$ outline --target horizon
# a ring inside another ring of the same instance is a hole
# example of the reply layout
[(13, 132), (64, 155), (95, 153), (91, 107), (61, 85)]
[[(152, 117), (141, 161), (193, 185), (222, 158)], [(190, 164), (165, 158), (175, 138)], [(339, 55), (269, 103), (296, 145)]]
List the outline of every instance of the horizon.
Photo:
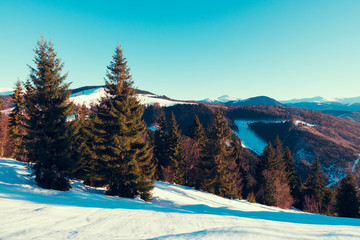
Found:
[(185, 1), (169, 3), (165, 1), (150, 2), (144, 1), (129, 2), (119, 1), (108, 1), (104, 4), (93, 1), (79, 1), (68, 3), (59, 1), (43, 2), (39, 0), (24, 1), (1, 1), (0, 18), (4, 24), (0, 41), (1, 88), (13, 88), (17, 80), (25, 81), (30, 73), (27, 65), (33, 66), (34, 53), (32, 50), (42, 33), (45, 39), (50, 39), (64, 64), (63, 74), (69, 73), (67, 81), (72, 82), (71, 89), (83, 86), (103, 85), (106, 71), (117, 44), (121, 44), (136, 88), (182, 100), (200, 100), (228, 95), (238, 98), (248, 98), (258, 96), (267, 96), (280, 101), (320, 96), (324, 98), (348, 98), (360, 96), (357, 92), (360, 86), (360, 47), (359, 18), (360, 2), (356, 1), (339, 2), (331, 0), (290, 2), (286, 1), (257, 1), (195, 2)]

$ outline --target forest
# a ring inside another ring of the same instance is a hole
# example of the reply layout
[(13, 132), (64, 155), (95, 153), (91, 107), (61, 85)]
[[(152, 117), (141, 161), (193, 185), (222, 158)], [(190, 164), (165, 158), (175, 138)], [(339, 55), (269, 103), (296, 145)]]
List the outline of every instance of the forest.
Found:
[[(288, 209), (292, 207), (309, 212), (335, 216), (360, 218), (360, 192), (354, 176), (351, 171), (334, 187), (326, 187), (319, 159), (315, 156), (306, 179), (302, 179), (298, 174), (290, 148), (284, 146), (280, 139), (291, 131), (292, 123), (286, 122), (269, 126), (263, 123), (252, 125), (253, 130), (263, 132), (263, 138), (268, 141), (262, 154), (258, 156), (242, 146), (241, 141), (233, 131), (232, 122), (228, 119), (236, 116), (262, 118), (286, 118), (291, 117), (278, 111), (276, 107), (272, 107), (272, 114), (264, 116), (262, 112), (249, 110), (256, 107), (233, 108), (225, 114), (221, 107), (209, 108), (203, 105), (193, 105), (198, 115), (193, 116), (192, 112), (180, 105), (165, 109), (155, 105), (144, 107), (138, 99), (127, 61), (120, 46), (116, 47), (107, 69), (105, 80), (106, 97), (102, 98), (99, 104), (89, 109), (85, 106), (75, 106), (70, 100), (70, 84), (66, 82), (67, 74), (62, 73), (64, 64), (58, 57), (52, 42), (41, 38), (34, 49), (34, 66), (30, 66), (30, 73), (27, 82), (18, 81), (11, 97), (14, 106), (9, 114), (0, 113), (0, 157), (10, 157), (28, 163), (39, 187), (67, 192), (71, 187), (69, 181), (73, 179), (83, 180), (84, 184), (96, 187), (106, 187), (106, 193), (110, 195), (131, 198), (139, 197), (145, 201), (151, 201), (154, 181), (162, 181), (192, 187), (227, 198), (244, 199), (252, 203), (258, 203)], [(0, 109), (7, 109), (10, 103), (9, 99), (1, 102)], [(147, 128), (146, 122), (153, 122), (157, 128), (153, 131)], [(312, 119), (311, 115), (307, 112), (306, 119)], [(173, 112), (182, 112), (177, 118)], [(272, 131), (279, 132), (276, 138)]]

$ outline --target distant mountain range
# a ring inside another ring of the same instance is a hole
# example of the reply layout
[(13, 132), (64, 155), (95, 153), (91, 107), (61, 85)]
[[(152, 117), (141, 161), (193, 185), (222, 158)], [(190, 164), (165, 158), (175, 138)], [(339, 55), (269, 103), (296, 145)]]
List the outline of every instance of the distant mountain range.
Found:
[(225, 95), (218, 98), (208, 98), (200, 101), (200, 102), (217, 103), (222, 103), (226, 105), (243, 106), (247, 105), (270, 106), (294, 107), (307, 109), (314, 110), (326, 111), (330, 110), (343, 111), (360, 111), (360, 97), (344, 98), (339, 98), (329, 99), (318, 96), (319, 97), (296, 99), (286, 100), (282, 101), (278, 101), (272, 98), (264, 96), (261, 96), (244, 99), (234, 97), (229, 95)]

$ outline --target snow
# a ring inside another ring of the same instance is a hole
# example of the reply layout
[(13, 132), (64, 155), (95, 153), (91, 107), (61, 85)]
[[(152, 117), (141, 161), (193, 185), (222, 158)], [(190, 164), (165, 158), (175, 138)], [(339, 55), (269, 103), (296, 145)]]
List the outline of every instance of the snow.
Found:
[(241, 140), (242, 143), (244, 147), (248, 148), (254, 152), (259, 155), (261, 155), (264, 149), (266, 144), (265, 141), (255, 134), (255, 132), (251, 130), (248, 126), (249, 123), (252, 123), (257, 121), (249, 120), (235, 120), (234, 122), (238, 128), (238, 131), (234, 131)]
[(225, 103), (231, 101), (235, 101), (244, 100), (241, 98), (237, 98), (230, 95), (224, 95), (222, 96), (221, 96), (217, 98), (207, 98), (203, 100), (198, 101), (200, 102), (215, 103)]
[(354, 172), (355, 168), (358, 163), (360, 159), (360, 155), (359, 153), (359, 158), (358, 158), (355, 160), (351, 171)]
[[(99, 103), (101, 98), (106, 96), (105, 88), (101, 87), (100, 88), (96, 88), (85, 90), (84, 91), (73, 94), (70, 96), (70, 100), (74, 102), (76, 104), (80, 104), (80, 105), (84, 104), (89, 108), (91, 105)], [(179, 101), (171, 100), (160, 98), (156, 95), (152, 94), (137, 94), (137, 96), (141, 103), (145, 105), (152, 105), (156, 103), (160, 105), (161, 106), (172, 106), (178, 104), (190, 104), (190, 103)]]
[(13, 94), (14, 89), (12, 88), (0, 88), (0, 96), (11, 95)]
[(312, 127), (317, 126), (313, 124), (312, 124), (299, 120), (295, 120), (294, 123), (295, 126), (298, 126), (299, 124)]
[(42, 189), (36, 186), (34, 179), (29, 173), (25, 165), (12, 159), (0, 159), (0, 238), (5, 240), (12, 239), (360, 239), (360, 219), (337, 218), (299, 212), (292, 210), (284, 210), (257, 204), (252, 204), (242, 200), (233, 200), (223, 198), (187, 187), (160, 182), (156, 182), (153, 192), (153, 201), (149, 203), (139, 200), (114, 197), (104, 195), (104, 189), (85, 186), (78, 181), (72, 182), (72, 190), (64, 192)]

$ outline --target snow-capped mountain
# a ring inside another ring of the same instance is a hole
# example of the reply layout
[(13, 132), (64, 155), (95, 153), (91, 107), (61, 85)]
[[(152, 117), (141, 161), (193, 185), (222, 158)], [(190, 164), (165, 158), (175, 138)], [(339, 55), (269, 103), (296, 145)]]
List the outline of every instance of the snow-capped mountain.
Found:
[(227, 199), (187, 187), (160, 182), (155, 182), (152, 201), (148, 203), (141, 200), (109, 196), (104, 194), (104, 189), (86, 186), (78, 181), (73, 181), (71, 190), (66, 192), (44, 189), (37, 186), (26, 165), (12, 159), (0, 159), (0, 239), (342, 239), (345, 235), (347, 239), (360, 239), (360, 219), (343, 218), (304, 213), (299, 211), (281, 209), (258, 204), (249, 203), (244, 200)]
[(244, 100), (241, 98), (237, 98), (230, 95), (225, 95), (221, 96), (217, 98), (207, 98), (199, 101), (199, 102), (214, 103), (225, 103), (231, 101), (235, 101)]

